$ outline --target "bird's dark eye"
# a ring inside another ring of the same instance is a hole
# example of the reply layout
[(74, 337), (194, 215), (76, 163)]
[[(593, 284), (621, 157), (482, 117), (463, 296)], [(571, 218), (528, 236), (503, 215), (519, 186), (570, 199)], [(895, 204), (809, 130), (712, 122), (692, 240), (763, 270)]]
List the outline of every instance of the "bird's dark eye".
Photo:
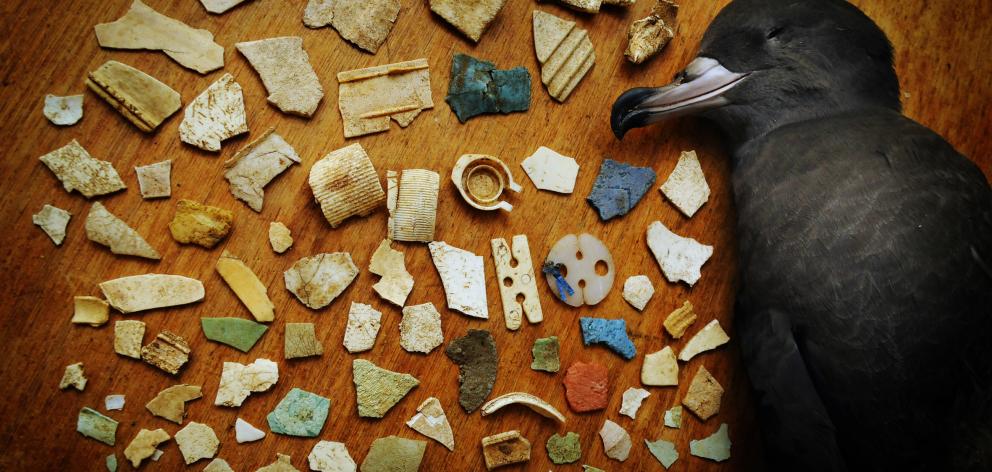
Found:
[(772, 28), (767, 32), (766, 37), (768, 39), (773, 39), (779, 35), (784, 29), (784, 28), (780, 26), (777, 26)]

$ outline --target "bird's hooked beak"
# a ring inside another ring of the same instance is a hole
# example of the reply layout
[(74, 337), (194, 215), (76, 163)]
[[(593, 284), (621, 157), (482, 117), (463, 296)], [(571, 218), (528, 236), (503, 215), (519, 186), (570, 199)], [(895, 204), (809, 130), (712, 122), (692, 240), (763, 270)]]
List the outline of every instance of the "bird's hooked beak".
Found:
[(704, 110), (721, 106), (729, 103), (723, 94), (740, 83), (749, 74), (731, 72), (714, 59), (706, 57), (697, 57), (678, 75), (673, 83), (659, 88), (635, 88), (627, 91), (618, 98), (612, 107), (611, 120), (611, 128), (618, 139), (622, 139), (626, 132), (634, 128), (643, 127), (667, 118), (691, 114)]

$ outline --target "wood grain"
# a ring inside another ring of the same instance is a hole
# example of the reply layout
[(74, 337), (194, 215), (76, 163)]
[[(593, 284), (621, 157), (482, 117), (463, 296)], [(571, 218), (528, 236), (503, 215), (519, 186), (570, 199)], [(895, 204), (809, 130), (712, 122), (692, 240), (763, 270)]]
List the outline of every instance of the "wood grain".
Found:
[[(225, 49), (226, 68), (201, 77), (158, 53), (100, 49), (92, 25), (116, 19), (127, 10), (128, 0), (7, 0), (0, 8), (0, 140), (6, 149), (0, 163), (2, 233), (0, 342), (4, 352), (0, 366), (0, 470), (101, 469), (105, 455), (116, 452), (125, 471), (122, 450), (140, 428), (180, 429), (148, 413), (142, 406), (161, 389), (179, 382), (204, 386), (204, 399), (189, 404), (189, 419), (212, 425), (223, 442), (219, 454), (241, 472), (273, 462), (276, 452), (292, 454), (294, 466), (307, 471), (306, 456), (316, 440), (271, 435), (247, 446), (235, 443), (233, 425), (238, 416), (266, 430), (265, 416), (293, 386), (332, 398), (331, 414), (319, 439), (343, 441), (359, 463), (375, 438), (392, 434), (425, 440), (403, 424), (425, 397), (438, 396), (456, 433), (454, 453), (430, 441), (421, 470), (482, 470), (481, 437), (517, 428), (534, 444), (531, 463), (508, 469), (546, 470), (551, 466), (543, 445), (553, 432), (579, 431), (585, 463), (611, 470), (663, 470), (643, 445), (644, 438), (676, 440), (681, 457), (671, 470), (759, 470), (763, 453), (736, 342), (683, 365), (680, 388), (653, 388), (635, 422), (617, 414), (623, 390), (638, 385), (641, 356), (673, 342), (661, 334), (663, 316), (689, 298), (702, 316), (693, 331), (714, 317), (730, 328), (735, 275), (734, 215), (726, 155), (718, 134), (705, 122), (686, 118), (634, 133), (620, 143), (609, 133), (608, 116), (612, 99), (630, 86), (664, 84), (689, 61), (708, 22), (725, 2), (683, 2), (678, 35), (662, 55), (639, 67), (623, 60), (626, 25), (651, 9), (645, 0), (628, 10), (608, 9), (596, 16), (579, 15), (554, 5), (510, 0), (478, 45), (471, 44), (416, 0), (405, 0), (394, 31), (375, 57), (355, 49), (330, 29), (308, 30), (301, 23), (304, 0), (253, 0), (221, 16), (210, 15), (194, 0), (148, 0), (148, 4), (165, 14), (213, 32)], [(517, 390), (536, 393), (567, 413), (568, 424), (562, 428), (522, 408), (484, 418), (466, 414), (457, 406), (457, 369), (439, 349), (425, 356), (403, 352), (398, 343), (399, 310), (380, 299), (370, 288), (377, 278), (366, 271), (371, 254), (385, 234), (385, 210), (331, 229), (314, 203), (305, 179), (312, 163), (346, 143), (337, 109), (336, 72), (423, 57), (429, 60), (435, 105), (408, 128), (356, 139), (368, 150), (380, 175), (388, 169), (429, 168), (442, 174), (436, 238), (485, 256), (490, 320), (473, 320), (447, 309), (440, 281), (424, 244), (398, 244), (416, 281), (409, 303), (433, 302), (442, 312), (446, 342), (476, 327), (493, 331), (501, 357), (493, 396)], [(858, 0), (894, 42), (907, 114), (936, 130), (989, 174), (992, 170), (992, 142), (989, 135), (992, 63), (985, 59), (992, 36), (992, 3), (986, 1)], [(227, 141), (219, 156), (180, 143), (177, 130), (181, 116), (174, 116), (155, 134), (143, 135), (88, 91), (83, 122), (63, 130), (48, 123), (41, 113), (43, 95), (84, 93), (84, 75), (110, 58), (136, 66), (177, 89), (187, 103), (226, 71), (244, 87), (251, 135)], [(592, 232), (612, 250), (620, 273), (612, 293), (597, 307), (572, 309), (554, 300), (546, 284), (539, 287), (546, 321), (511, 333), (504, 328), (488, 240), (526, 233), (537, 262), (563, 234)], [(203, 280), (208, 295), (200, 304), (127, 317), (147, 322), (149, 337), (166, 328), (187, 338), (193, 349), (192, 360), (176, 379), (112, 351), (113, 323), (97, 328), (70, 325), (72, 295), (99, 295), (97, 283), (110, 278), (151, 272), (183, 274)], [(66, 192), (37, 158), (75, 138), (95, 157), (113, 162), (130, 189), (99, 200), (144, 235), (164, 256), (158, 263), (113, 255), (85, 238), (83, 221), (91, 202)], [(604, 156), (655, 169), (661, 182), (673, 168), (680, 150), (696, 149), (713, 191), (709, 203), (689, 221), (653, 189), (629, 216), (603, 224), (584, 200)], [(300, 35), (327, 94), (313, 119), (286, 116), (267, 104), (260, 79), (233, 47), (235, 42), (285, 35)], [(464, 51), (507, 68), (523, 64), (535, 77), (531, 111), (519, 114), (481, 117), (461, 125), (444, 102), (451, 56)], [(595, 68), (564, 105), (553, 102), (540, 84), (531, 39), (531, 12), (536, 7), (574, 19), (588, 29), (598, 56)], [(248, 355), (206, 340), (199, 327), (200, 316), (250, 316), (212, 268), (224, 248), (244, 259), (268, 286), (278, 319)], [(271, 125), (296, 148), (303, 160), (266, 188), (264, 210), (258, 215), (228, 194), (222, 161)], [(551, 334), (562, 339), (562, 364), (591, 359), (609, 366), (611, 383), (608, 410), (587, 415), (568, 412), (559, 375), (529, 370), (532, 341)], [(516, 209), (510, 214), (476, 212), (461, 201), (448, 177), (455, 160), (463, 153), (495, 154), (510, 164), (525, 190), (510, 199)], [(349, 251), (362, 272), (354, 284), (326, 309), (309, 311), (284, 288), (281, 273), (299, 257), (331, 251)], [(717, 248), (694, 289), (665, 282), (645, 243), (645, 228), (654, 219)], [(358, 419), (349, 361), (359, 357), (416, 376), (422, 383), (382, 420)], [(212, 251), (175, 244), (166, 229), (180, 197), (234, 210), (236, 226), (229, 238)], [(223, 361), (249, 362), (261, 357), (279, 361), (282, 378), (271, 391), (251, 396), (239, 410), (212, 406)], [(727, 389), (720, 414), (704, 423), (688, 414), (682, 430), (662, 429), (662, 412), (680, 400), (693, 373), (704, 364)], [(573, 196), (537, 192), (518, 165), (541, 144), (576, 158), (582, 166)], [(601, 347), (582, 347), (578, 316), (624, 317), (640, 357), (628, 363)], [(350, 301), (368, 302), (384, 312), (382, 331), (373, 351), (353, 357), (340, 346)], [(109, 413), (121, 422), (114, 449), (84, 438), (74, 431), (77, 412), (83, 405), (101, 409), (104, 395), (127, 394), (125, 411)], [(315, 322), (326, 352), (321, 358), (289, 361), (281, 359), (286, 322)], [(173, 198), (159, 201), (142, 201), (132, 167), (173, 159)], [(721, 465), (688, 455), (688, 440), (712, 434), (722, 421), (730, 424), (734, 458)], [(627, 428), (635, 443), (629, 460), (622, 464), (606, 459), (597, 432), (607, 417)], [(45, 202), (73, 213), (64, 245), (56, 248), (30, 221)], [(648, 274), (658, 291), (643, 314), (622, 301), (620, 284), (632, 274)], [(269, 221), (280, 220), (291, 228), (297, 244), (285, 255), (274, 255), (265, 239)], [(64, 365), (82, 361), (90, 381), (84, 393), (57, 390)], [(146, 469), (183, 469), (179, 449), (170, 441), (161, 460)], [(556, 470), (581, 470), (577, 463)]]

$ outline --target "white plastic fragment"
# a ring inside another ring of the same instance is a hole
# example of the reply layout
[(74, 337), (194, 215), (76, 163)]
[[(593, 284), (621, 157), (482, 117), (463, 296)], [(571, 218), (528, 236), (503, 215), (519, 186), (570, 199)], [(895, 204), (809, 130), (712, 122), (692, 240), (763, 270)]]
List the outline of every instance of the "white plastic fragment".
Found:
[(319, 441), (312, 449), (308, 457), (309, 466), (311, 470), (321, 472), (356, 472), (356, 464), (350, 455), (345, 444), (339, 442), (325, 441)]
[(509, 167), (497, 157), (483, 154), (464, 154), (457, 160), (451, 174), (451, 179), (462, 198), (472, 207), (484, 211), (492, 211), (500, 209), (509, 212), (514, 208), (509, 202), (500, 199), (505, 187), (513, 192), (519, 192), (523, 189), (514, 179)]
[(64, 146), (44, 155), (40, 159), (55, 175), (60, 181), (67, 192), (78, 191), (87, 198), (111, 193), (127, 188), (110, 162), (95, 159), (74, 139)]
[(433, 241), (428, 244), (434, 264), (438, 271), (445, 291), (448, 308), (459, 311), (469, 316), (477, 318), (488, 319), (488, 314), (483, 257), (462, 249), (450, 245), (443, 241)]
[(266, 89), (269, 93), (267, 100), (285, 113), (302, 116), (309, 118), (314, 114), (324, 95), (319, 79), (309, 61), (309, 56), (303, 48), (303, 40), (299, 37), (277, 37), (254, 41), (236, 43), (235, 46), (247, 59), (260, 76)]
[(306, 26), (312, 28), (318, 28), (331, 24), (343, 38), (374, 55), (386, 39), (393, 27), (401, 8), (399, 0), (310, 0), (304, 13), (303, 21)]
[(636, 415), (644, 399), (651, 395), (649, 392), (640, 388), (630, 387), (622, 394), (622, 404), (619, 413), (627, 416), (632, 419), (636, 419)]
[(119, 394), (113, 394), (105, 397), (104, 401), (105, 409), (109, 411), (116, 410), (123, 410), (125, 403), (125, 395)]
[(158, 260), (160, 256), (158, 252), (148, 244), (146, 240), (135, 230), (111, 213), (99, 202), (94, 202), (85, 221), (85, 229), (88, 239), (99, 244), (106, 246), (115, 254), (135, 256)]
[(428, 302), (423, 304), (404, 307), (402, 320), (399, 325), (400, 333), (400, 345), (408, 352), (417, 352), (427, 354), (443, 343), (443, 336), (440, 315), (432, 303)]
[(387, 224), (387, 238), (398, 241), (417, 242), (431, 242), (435, 235), (436, 214), (440, 176), (435, 172), (424, 169), (407, 169), (399, 173), (391, 170), (387, 171), (387, 209), (389, 213)]
[(223, 369), (214, 405), (220, 406), (239, 407), (246, 398), (252, 393), (262, 392), (267, 390), (278, 382), (278, 364), (268, 359), (261, 358), (248, 365), (233, 362), (224, 362)]
[(683, 281), (691, 286), (695, 284), (701, 276), (701, 268), (712, 255), (713, 251), (713, 246), (704, 245), (691, 238), (682, 237), (672, 232), (659, 221), (655, 221), (649, 225), (647, 232), (647, 241), (649, 247), (669, 282)]
[(417, 413), (406, 423), (409, 427), (426, 436), (437, 441), (453, 452), (454, 448), (454, 439), (452, 430), (444, 411), (438, 399), (434, 397), (430, 397), (420, 404), (417, 409)]
[(542, 147), (520, 164), (537, 189), (566, 194), (572, 194), (579, 169), (579, 165), (574, 158), (562, 155), (546, 147)]
[(300, 163), (300, 158), (294, 148), (290, 145), (279, 135), (274, 132), (274, 128), (270, 128), (258, 138), (241, 149), (231, 158), (227, 160), (224, 164), (227, 169), (224, 176), (229, 183), (230, 191), (234, 197), (245, 202), (252, 209), (257, 212), (261, 212), (264, 201), (264, 187), (280, 174), (295, 163)]
[(151, 460), (156, 462), (164, 455), (164, 451), (156, 448), (151, 456)]
[(241, 418), (237, 418), (235, 423), (236, 441), (240, 444), (259, 440), (265, 437), (265, 432), (257, 428)]
[(225, 73), (192, 101), (186, 107), (183, 120), (179, 126), (179, 134), (181, 141), (207, 151), (217, 152), (221, 150), (221, 142), (228, 138), (248, 132), (242, 88), (229, 73)]
[(502, 395), (487, 402), (481, 407), (481, 412), (482, 416), (487, 416), (499, 410), (508, 405), (517, 404), (523, 405), (545, 417), (555, 420), (562, 424), (566, 422), (564, 415), (551, 405), (540, 398), (530, 394), (521, 392), (515, 392)]
[(599, 433), (604, 447), (605, 452), (608, 457), (622, 462), (627, 459), (632, 445), (630, 437), (626, 430), (611, 420), (606, 420)]
[(710, 190), (697, 157), (695, 151), (681, 152), (679, 160), (675, 168), (663, 185), (659, 189), (682, 213), (691, 218), (708, 199), (710, 194)]
[(639, 311), (643, 311), (646, 305), (652, 297), (655, 291), (653, 285), (650, 280), (646, 275), (636, 275), (628, 278), (625, 282), (623, 288), (623, 297), (628, 303)]
[(474, 0), (470, 1), (460, 0), (429, 0), (431, 11), (438, 15), (474, 42), (478, 43), (483, 33), (505, 4), (507, 0)]
[(404, 128), (410, 125), (423, 110), (433, 108), (427, 59), (418, 59), (409, 61), (362, 69), (338, 72), (337, 77), (339, 84), (339, 108), (344, 124), (344, 138), (350, 138), (389, 130), (391, 118)]
[(171, 172), (172, 160), (166, 160), (145, 166), (137, 166), (134, 168), (138, 179), (140, 192), (143, 199), (162, 198), (167, 198), (171, 196)]
[(63, 126), (67, 126), (74, 125), (82, 119), (83, 115), (83, 95), (64, 96), (58, 96), (47, 94), (45, 98), (43, 113), (49, 121), (56, 125)]
[(381, 326), (381, 312), (375, 310), (372, 306), (360, 303), (352, 302), (349, 312), (347, 326), (345, 331), (343, 344), (346, 349), (351, 353), (366, 351), (372, 349)]
[(700, 353), (714, 349), (728, 342), (730, 338), (720, 325), (718, 320), (714, 319), (692, 337), (679, 354), (679, 361), (687, 362), (692, 358)]
[(310, 257), (304, 257), (300, 259), (284, 273), (284, 280), (286, 288), (295, 295), (299, 301), (312, 309), (319, 309), (328, 305), (349, 286), (358, 275), (359, 269), (355, 266), (349, 253), (338, 252), (334, 253), (323, 253)]
[(510, 330), (516, 330), (520, 328), (525, 313), (530, 323), (540, 323), (543, 319), (543, 314), (536, 286), (536, 281), (527, 236), (522, 234), (513, 236), (512, 241), (512, 249), (503, 238), (491, 239), (491, 245), (496, 273), (501, 297), (506, 327)]
[(727, 423), (722, 423), (717, 431), (712, 435), (702, 439), (690, 441), (690, 453), (695, 456), (712, 460), (717, 462), (721, 462), (730, 458), (731, 441), (729, 437), (729, 431)]
[(320, 28), (331, 24), (334, 14), (335, 0), (309, 0), (304, 11), (303, 22), (306, 27), (311, 28)]
[(393, 249), (389, 239), (384, 239), (372, 255), (369, 266), (369, 271), (381, 277), (379, 281), (372, 288), (384, 299), (400, 307), (404, 305), (407, 298), (414, 285), (414, 280), (411, 274), (406, 270), (403, 252)]
[(83, 391), (84, 390), (88, 380), (85, 376), (82, 363), (77, 363), (66, 366), (63, 376), (60, 381), (59, 388), (63, 390), (67, 388), (72, 387), (79, 391)]
[(221, 14), (248, 0), (200, 0), (201, 3), (208, 12), (215, 14)]
[(662, 350), (645, 355), (641, 371), (641, 383), (647, 386), (678, 386), (678, 364), (674, 352), (670, 346), (666, 346)]
[(292, 246), (294, 241), (292, 237), (290, 229), (284, 224), (276, 221), (277, 222), (270, 222), (268, 236), (271, 247), (277, 253), (281, 254), (288, 250)]
[[(606, 246), (600, 240), (589, 234), (583, 233), (577, 236), (573, 234), (565, 235), (552, 247), (546, 259), (546, 263), (562, 264), (565, 268), (564, 278), (573, 290), (573, 295), (566, 294), (565, 303), (574, 307), (597, 304), (607, 297), (614, 283), (616, 272), (613, 258)], [(560, 300), (557, 281), (553, 275), (546, 273), (545, 278), (555, 296)], [(605, 263), (605, 273), (600, 273)]]
[(118, 278), (100, 283), (99, 287), (110, 305), (123, 313), (130, 313), (147, 310), (181, 305), (196, 302), (202, 300), (204, 296), (204, 289), (202, 283), (198, 280), (178, 275), (158, 274), (145, 274)]
[(39, 227), (46, 233), (56, 246), (59, 246), (64, 240), (66, 233), (66, 228), (72, 215), (67, 211), (51, 205), (45, 204), (42, 210), (32, 216), (32, 222)]

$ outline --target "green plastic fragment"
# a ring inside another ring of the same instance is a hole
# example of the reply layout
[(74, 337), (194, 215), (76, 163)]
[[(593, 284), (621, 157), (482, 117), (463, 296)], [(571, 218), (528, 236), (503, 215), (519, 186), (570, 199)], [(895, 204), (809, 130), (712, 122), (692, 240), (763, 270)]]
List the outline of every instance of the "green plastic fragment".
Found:
[(581, 446), (579, 433), (569, 432), (563, 436), (557, 434), (553, 435), (547, 440), (546, 447), (550, 459), (556, 464), (563, 464), (572, 463), (578, 461), (581, 455)]
[(203, 331), (207, 339), (225, 344), (247, 353), (268, 329), (266, 325), (242, 318), (226, 317), (213, 318), (205, 317), (200, 319)]
[(605, 470), (597, 468), (597, 467), (587, 465), (583, 465), (583, 471), (586, 472), (606, 472)]
[(294, 387), (280, 402), (274, 410), (268, 414), (267, 418), (270, 429), (276, 433), (292, 436), (307, 437), (316, 437), (320, 432), (326, 420), (330, 405), (330, 400), (321, 396)]
[(531, 76), (526, 68), (518, 67), (507, 70), (498, 70), (493, 63), (480, 60), (466, 54), (455, 54), (452, 59), (451, 80), (446, 101), (462, 123), (475, 116), (490, 113), (506, 113), (529, 110), (531, 98)]
[(118, 467), (117, 459), (115, 453), (107, 456), (105, 460), (106, 462), (106, 467), (109, 472), (116, 472)]
[(674, 443), (660, 439), (659, 439), (653, 442), (645, 440), (645, 443), (653, 456), (667, 469), (677, 460), (679, 456)]
[(670, 409), (665, 411), (664, 418), (664, 426), (672, 428), (679, 429), (681, 425), (682, 411), (683, 409), (681, 405), (676, 405)]
[(419, 385), (419, 381), (409, 374), (393, 372), (379, 367), (369, 361), (362, 359), (355, 359), (353, 363), (353, 381), (356, 387), (356, 392), (358, 412), (361, 417), (381, 418), (411, 390)]
[(723, 423), (717, 431), (710, 436), (700, 440), (690, 440), (690, 453), (695, 456), (708, 459), (719, 462), (729, 459), (730, 455), (731, 442), (729, 436), (729, 429), (727, 424)]
[(88, 407), (84, 407), (80, 411), (77, 422), (77, 431), (84, 436), (94, 439), (110, 446), (115, 446), (116, 432), (118, 425), (117, 421), (100, 413), (97, 411)]
[(360, 468), (361, 472), (418, 472), (423, 457), (427, 443), (426, 441), (414, 440), (392, 436), (378, 438), (373, 442), (367, 455)]
[(533, 361), (530, 367), (535, 370), (550, 372), (558, 372), (560, 368), (559, 349), (559, 344), (557, 336), (553, 336), (546, 338), (540, 338), (536, 340), (532, 348)]

